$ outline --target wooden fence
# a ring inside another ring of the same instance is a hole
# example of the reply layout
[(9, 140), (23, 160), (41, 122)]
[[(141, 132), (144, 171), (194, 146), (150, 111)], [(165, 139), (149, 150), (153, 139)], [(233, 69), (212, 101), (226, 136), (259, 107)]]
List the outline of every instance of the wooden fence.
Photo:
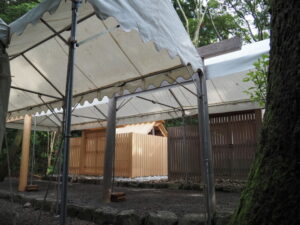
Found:
[[(167, 175), (167, 138), (158, 136), (140, 134), (130, 133), (124, 134), (116, 134), (116, 151), (114, 169), (115, 167), (115, 176), (122, 177), (137, 177), (144, 176)], [(82, 137), (78, 138), (72, 138), (71, 141), (70, 159), (69, 166), (69, 173), (77, 175), (103, 175), (103, 166), (105, 143), (105, 134), (103, 131), (95, 130), (84, 131)]]
[[(254, 158), (258, 140), (258, 135), (261, 125), (261, 113), (260, 109), (255, 111), (249, 111), (234, 113), (210, 115), (210, 119), (211, 137), (215, 178), (246, 179), (252, 162)], [(202, 152), (201, 154), (198, 126), (186, 126), (184, 127), (173, 127), (168, 129), (169, 134), (168, 141), (168, 170), (169, 179), (174, 180), (186, 179), (196, 181), (200, 181), (201, 177), (201, 171), (202, 167), (201, 162)], [(186, 140), (184, 140), (183, 136), (186, 136)]]

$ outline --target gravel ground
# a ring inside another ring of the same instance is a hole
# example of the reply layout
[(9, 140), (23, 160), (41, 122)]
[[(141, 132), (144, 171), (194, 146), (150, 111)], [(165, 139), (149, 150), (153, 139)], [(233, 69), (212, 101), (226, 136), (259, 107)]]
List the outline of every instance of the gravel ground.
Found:
[[(115, 191), (126, 192), (126, 201), (122, 202), (105, 204), (101, 202), (102, 193), (101, 190), (102, 186), (100, 185), (91, 184), (71, 183), (68, 189), (68, 195), (69, 203), (84, 206), (89, 206), (94, 208), (98, 208), (105, 205), (121, 210), (130, 209), (135, 209), (140, 215), (144, 215), (148, 212), (162, 210), (171, 211), (175, 213), (179, 216), (181, 216), (187, 213), (197, 213), (204, 212), (204, 206), (203, 195), (200, 191), (184, 190), (156, 189), (142, 189), (136, 188), (116, 187)], [(222, 212), (232, 212), (238, 205), (240, 194), (236, 193), (216, 192), (217, 204), (217, 211)], [(40, 190), (37, 192), (27, 192), (23, 195), (33, 198), (43, 198), (47, 184), (47, 181), (35, 181), (34, 183), (38, 184)], [(51, 182), (50, 190), (48, 195), (48, 199), (56, 199), (56, 182)], [(0, 190), (8, 191), (9, 189), (8, 181), (6, 180), (0, 183)], [(17, 186), (18, 184), (17, 179), (12, 179), (13, 191), (17, 193)]]
[[(38, 223), (38, 219), (40, 212), (30, 207), (29, 208), (25, 208), (21, 205), (20, 204), (12, 203), (9, 201), (4, 200), (0, 199), (0, 225), (59, 225), (59, 218), (47, 212), (41, 212), (40, 223)], [(68, 224), (73, 225), (97, 225), (94, 223), (90, 222), (81, 220), (74, 218), (68, 218)]]

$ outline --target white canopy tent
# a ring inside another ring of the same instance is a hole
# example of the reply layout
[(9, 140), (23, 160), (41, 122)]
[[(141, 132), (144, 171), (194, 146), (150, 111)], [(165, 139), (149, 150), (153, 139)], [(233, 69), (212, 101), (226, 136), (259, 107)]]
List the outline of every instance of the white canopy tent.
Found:
[[(269, 40), (265, 40), (243, 46), (241, 50), (216, 56), (205, 60), (206, 70), (209, 77), (214, 77), (213, 79), (207, 80), (209, 113), (220, 113), (256, 109), (260, 107), (256, 104), (251, 102), (248, 95), (243, 92), (253, 85), (248, 82), (246, 83), (242, 81), (246, 73), (250, 70), (254, 69), (253, 63), (263, 54), (269, 53)], [(118, 101), (119, 107), (117, 114), (117, 124), (119, 125), (177, 118), (182, 116), (182, 106), (186, 115), (194, 115), (198, 113), (196, 91), (196, 87), (193, 81), (182, 81), (179, 85), (167, 86), (159, 90), (142, 93), (133, 96), (129, 96)], [(74, 108), (72, 119), (72, 130), (78, 130), (106, 126), (106, 116), (108, 108), (108, 99), (101, 101), (95, 100), (92, 104), (86, 103), (81, 106), (79, 105)], [(57, 110), (57, 116), (53, 115), (48, 109), (48, 113), (37, 114), (37, 129), (42, 130), (55, 130), (60, 126), (62, 118), (62, 110)], [(23, 120), (19, 119), (9, 118), (7, 127), (14, 128), (23, 128)]]
[[(112, 98), (110, 105), (108, 117), (108, 134), (105, 157), (104, 184), (104, 192), (109, 191), (111, 179), (112, 163), (112, 153), (114, 148), (116, 100), (115, 96), (121, 96), (125, 93), (130, 93), (155, 87), (159, 87), (190, 79), (197, 72), (194, 78), (197, 84), (198, 107), (201, 124), (204, 160), (208, 161), (206, 179), (208, 197), (207, 202), (208, 223), (210, 224), (215, 206), (215, 198), (212, 171), (205, 77), (201, 71), (203, 67), (201, 59), (184, 29), (170, 1), (166, 0), (118, 0), (114, 1), (98, 0), (89, 0), (85, 1), (75, 0), (45, 0), (36, 7), (10, 25), (11, 46), (7, 49), (10, 59), (12, 78), (12, 85), (8, 109), (10, 118), (14, 119), (25, 114), (32, 114), (50, 109), (61, 107), (64, 101), (64, 145), (63, 176), (61, 200), (61, 225), (65, 224), (66, 215), (69, 135), (71, 122), (71, 101), (74, 105), (85, 101), (92, 102), (95, 98), (101, 99), (105, 96)], [(0, 113), (1, 118), (5, 117), (6, 111)], [(75, 49), (78, 49), (75, 62)], [(2, 38), (4, 33), (0, 30)]]
[[(111, 97), (115, 94), (120, 95), (125, 91), (134, 92), (137, 88), (146, 89), (150, 86), (159, 87), (164, 80), (172, 84), (177, 77), (190, 78), (195, 71), (202, 68), (201, 60), (192, 44), (169, 0), (159, 1), (113, 1), (109, 2), (102, 0), (84, 2), (79, 9), (78, 43), (94, 36), (98, 38), (86, 42), (79, 47), (77, 51), (73, 92), (75, 96), (73, 103), (88, 101), (92, 102), (95, 98), (101, 99), (105, 96)], [(45, 103), (54, 108), (63, 106), (61, 100), (65, 87), (65, 79), (67, 71), (68, 49), (68, 39), (70, 35), (70, 15), (71, 1), (50, 0), (42, 2), (38, 7), (10, 25), (12, 33), (12, 40), (8, 52), (11, 58), (11, 68), (13, 77), (9, 108), (10, 116), (18, 116), (48, 109)], [(37, 94), (25, 90), (41, 93), (42, 101)], [(97, 16), (102, 19), (111, 16), (105, 20), (99, 20)], [(53, 12), (52, 16), (47, 12)]]

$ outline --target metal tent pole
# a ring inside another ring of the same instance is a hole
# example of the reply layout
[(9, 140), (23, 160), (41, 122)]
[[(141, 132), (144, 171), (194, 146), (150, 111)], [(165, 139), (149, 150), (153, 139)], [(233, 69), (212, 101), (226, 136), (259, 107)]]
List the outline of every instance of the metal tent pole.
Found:
[(72, 103), (72, 94), (73, 84), (74, 64), (75, 60), (76, 40), (77, 18), (78, 9), (82, 0), (72, 0), (72, 15), (71, 34), (69, 42), (69, 48), (68, 65), (66, 85), (65, 95), (64, 110), (64, 115), (65, 121), (63, 129), (64, 140), (63, 147), (63, 172), (62, 187), (61, 196), (60, 219), (60, 225), (66, 225), (67, 209), (66, 205), (67, 203), (67, 196), (68, 174), (69, 148), (71, 132), (71, 125)]
[(111, 195), (112, 174), (115, 150), (115, 145), (116, 123), (116, 104), (117, 100), (115, 96), (109, 100), (108, 120), (107, 120), (106, 141), (104, 160), (104, 165), (103, 186), (103, 201), (107, 203), (111, 201)]
[(200, 70), (196, 75), (196, 81), (198, 100), (198, 113), (199, 129), (199, 133), (201, 137), (201, 142), (202, 158), (203, 170), (204, 170), (202, 174), (204, 179), (206, 195), (206, 205), (207, 213), (208, 225), (211, 225), (214, 216), (216, 203), (215, 196), (214, 175), (213, 168), (212, 153), (211, 142), (209, 121), (208, 106), (207, 94), (206, 79), (205, 74)]

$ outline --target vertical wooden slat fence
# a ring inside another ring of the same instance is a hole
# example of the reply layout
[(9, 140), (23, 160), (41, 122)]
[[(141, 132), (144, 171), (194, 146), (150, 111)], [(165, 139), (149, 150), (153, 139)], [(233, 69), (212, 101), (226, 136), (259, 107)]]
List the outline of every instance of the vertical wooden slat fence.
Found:
[[(116, 134), (116, 145), (114, 169), (115, 176), (120, 177), (135, 177), (144, 176), (167, 175), (167, 138), (158, 136), (130, 133)], [(77, 175), (81, 174), (84, 175), (103, 175), (103, 166), (105, 143), (105, 132), (100, 130), (93, 130), (89, 131), (84, 131), (81, 138), (71, 138), (70, 162), (69, 173)]]
[(80, 160), (81, 142), (81, 138), (72, 138), (71, 143), (71, 147), (72, 151), (70, 151), (69, 169), (69, 173), (72, 174), (79, 174), (80, 172)]
[[(258, 134), (261, 124), (261, 113), (257, 110), (248, 111), (233, 113), (210, 115), (210, 120), (211, 136), (213, 156), (215, 178), (246, 179), (252, 162), (253, 161), (258, 140)], [(186, 133), (187, 135), (186, 146), (183, 145), (183, 133), (184, 127), (175, 127), (169, 128), (168, 146), (169, 168), (169, 179), (174, 180), (187, 179), (195, 181), (200, 181), (201, 177), (201, 159), (200, 140), (197, 126), (186, 126)]]
[[(201, 155), (199, 150), (200, 140), (198, 136), (198, 126), (186, 126), (184, 127), (173, 127), (167, 130), (169, 135), (168, 138), (168, 168), (169, 174), (168, 172), (169, 179), (173, 179), (177, 180), (184, 179), (188, 179), (197, 180), (197, 178), (200, 178), (201, 168), (201, 164), (200, 163), (201, 159)], [(184, 132), (184, 128), (186, 133), (186, 146), (184, 146), (184, 140), (183, 142)]]
[(167, 176), (167, 138), (158, 136), (138, 134), (133, 134), (132, 145), (132, 177), (149, 176), (162, 175)]

